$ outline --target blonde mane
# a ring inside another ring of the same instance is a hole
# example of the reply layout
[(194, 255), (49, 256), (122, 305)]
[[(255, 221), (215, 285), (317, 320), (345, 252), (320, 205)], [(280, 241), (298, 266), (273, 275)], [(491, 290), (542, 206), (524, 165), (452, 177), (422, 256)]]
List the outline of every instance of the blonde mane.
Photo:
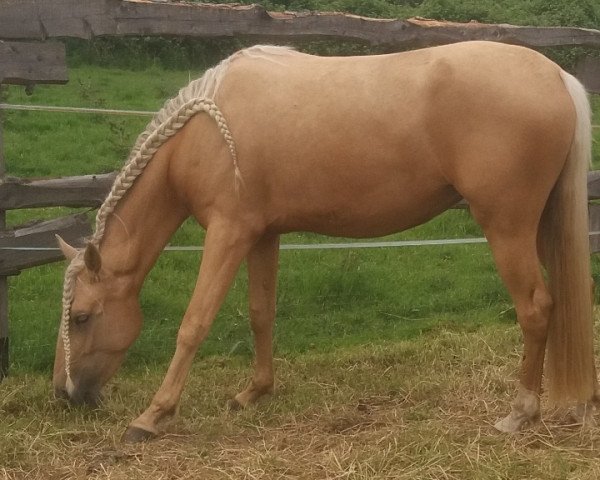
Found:
[[(98, 246), (103, 238), (107, 220), (114, 211), (119, 201), (142, 173), (156, 152), (165, 141), (179, 131), (196, 113), (204, 112), (214, 119), (229, 149), (234, 169), (234, 181), (237, 188), (242, 181), (235, 145), (233, 138), (225, 120), (214, 100), (220, 85), (231, 63), (237, 58), (243, 56), (251, 58), (269, 59), (273, 56), (282, 56), (299, 53), (290, 48), (258, 45), (237, 52), (222, 61), (216, 66), (208, 70), (198, 79), (191, 82), (180, 90), (177, 96), (165, 102), (162, 108), (157, 112), (137, 139), (126, 162), (114, 182), (110, 192), (98, 211), (96, 217), (96, 229), (88, 242)], [(71, 305), (73, 301), (75, 281), (80, 271), (84, 268), (83, 251), (80, 251), (67, 268), (64, 281), (60, 332), (63, 342), (68, 391), (73, 385), (70, 375), (70, 347), (69, 322)]]
[(282, 47), (258, 45), (237, 52), (205, 72), (203, 76), (191, 82), (179, 91), (177, 96), (167, 101), (162, 108), (153, 118), (137, 139), (125, 165), (117, 177), (108, 196), (98, 211), (96, 218), (96, 231), (89, 241), (98, 245), (103, 237), (106, 221), (115, 208), (118, 202), (141, 173), (156, 151), (165, 141), (176, 133), (196, 113), (203, 111), (215, 120), (223, 137), (227, 143), (234, 166), (234, 180), (237, 188), (241, 182), (241, 175), (237, 160), (237, 155), (233, 138), (224, 118), (214, 101), (220, 84), (232, 62), (242, 56), (261, 59), (270, 59), (274, 56), (286, 56), (299, 53), (288, 47)]

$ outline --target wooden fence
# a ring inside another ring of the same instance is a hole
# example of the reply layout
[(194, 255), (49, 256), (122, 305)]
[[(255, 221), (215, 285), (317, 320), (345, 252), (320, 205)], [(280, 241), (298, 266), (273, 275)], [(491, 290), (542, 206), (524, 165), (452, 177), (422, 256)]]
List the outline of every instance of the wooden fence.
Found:
[[(139, 0), (0, 0), (0, 83), (23, 85), (27, 88), (39, 83), (65, 83), (67, 79), (64, 44), (48, 39), (64, 37), (91, 38), (95, 36), (156, 35), (203, 37), (248, 37), (260, 41), (284, 41), (308, 39), (340, 39), (387, 46), (391, 50), (472, 40), (491, 40), (527, 46), (533, 48), (557, 46), (582, 46), (600, 48), (600, 30), (564, 27), (536, 27), (482, 24), (475, 22), (464, 24), (417, 19), (376, 19), (336, 13), (311, 13), (269, 12), (257, 5), (239, 6)], [(55, 247), (54, 235), (59, 234), (69, 242), (77, 245), (92, 232), (84, 213), (7, 230), (5, 224), (5, 210), (56, 206), (79, 207), (97, 207), (106, 195), (116, 174), (112, 174), (30, 181), (7, 176), (2, 155), (2, 110), (0, 110), (0, 380), (8, 373), (8, 305), (7, 276), (18, 274), (21, 270), (61, 259), (60, 253), (54, 250), (27, 250), (33, 247)], [(588, 89), (600, 92), (600, 62), (591, 57), (577, 66), (577, 73)], [(600, 199), (600, 174), (591, 172), (588, 183), (590, 200)], [(600, 207), (590, 206), (592, 231), (600, 230)], [(593, 251), (600, 251), (600, 234), (591, 237)]]

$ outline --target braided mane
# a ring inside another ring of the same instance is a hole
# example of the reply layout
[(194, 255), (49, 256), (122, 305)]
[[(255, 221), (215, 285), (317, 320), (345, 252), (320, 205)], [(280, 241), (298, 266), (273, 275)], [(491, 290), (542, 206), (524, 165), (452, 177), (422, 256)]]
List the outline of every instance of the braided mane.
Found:
[[(196, 113), (204, 112), (214, 119), (229, 149), (234, 169), (234, 179), (236, 187), (241, 183), (241, 175), (238, 164), (235, 145), (230, 131), (222, 114), (214, 102), (214, 98), (230, 64), (239, 56), (267, 59), (275, 55), (288, 55), (298, 53), (290, 48), (259, 45), (242, 50), (235, 53), (204, 73), (200, 78), (191, 82), (180, 90), (177, 96), (167, 101), (138, 137), (126, 162), (113, 184), (110, 192), (98, 211), (96, 217), (96, 228), (88, 243), (98, 246), (103, 238), (107, 220), (114, 211), (119, 201), (142, 173), (156, 152), (165, 141), (179, 131)], [(74, 387), (70, 375), (70, 360), (71, 354), (69, 328), (70, 309), (73, 301), (76, 278), (84, 267), (83, 251), (80, 251), (67, 268), (64, 279), (60, 333), (63, 343), (66, 376), (68, 392)]]
[(98, 211), (96, 218), (96, 230), (89, 242), (98, 245), (104, 234), (106, 220), (114, 210), (118, 202), (142, 172), (157, 150), (167, 139), (175, 134), (196, 113), (204, 111), (215, 120), (224, 139), (227, 143), (233, 162), (236, 187), (241, 183), (241, 176), (238, 164), (236, 151), (232, 136), (223, 116), (213, 100), (230, 63), (241, 56), (268, 59), (275, 55), (288, 55), (298, 53), (292, 49), (287, 47), (264, 46), (258, 45), (237, 52), (205, 72), (203, 76), (191, 82), (179, 91), (177, 96), (167, 101), (138, 137), (125, 165), (117, 177), (108, 196)]
[(232, 137), (223, 116), (213, 100), (221, 80), (232, 58), (229, 57), (217, 66), (209, 70), (200, 78), (191, 82), (180, 90), (177, 96), (167, 101), (162, 108), (152, 119), (137, 139), (127, 161), (115, 180), (109, 194), (99, 209), (96, 216), (96, 228), (95, 232), (89, 241), (97, 246), (103, 237), (107, 220), (121, 199), (141, 174), (158, 149), (165, 141), (176, 133), (197, 113), (203, 111), (209, 114), (218, 124), (220, 131), (228, 145), (234, 165), (236, 179), (240, 178), (236, 152)]

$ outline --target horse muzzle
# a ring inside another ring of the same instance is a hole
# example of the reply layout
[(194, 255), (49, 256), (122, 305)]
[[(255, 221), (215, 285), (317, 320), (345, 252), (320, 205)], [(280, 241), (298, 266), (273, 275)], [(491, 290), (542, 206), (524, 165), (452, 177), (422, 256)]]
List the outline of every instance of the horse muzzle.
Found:
[(102, 400), (102, 396), (99, 390), (94, 388), (90, 388), (86, 389), (75, 386), (69, 390), (65, 387), (54, 386), (54, 397), (61, 400), (66, 400), (73, 405), (85, 405), (89, 407), (95, 408), (99, 406)]

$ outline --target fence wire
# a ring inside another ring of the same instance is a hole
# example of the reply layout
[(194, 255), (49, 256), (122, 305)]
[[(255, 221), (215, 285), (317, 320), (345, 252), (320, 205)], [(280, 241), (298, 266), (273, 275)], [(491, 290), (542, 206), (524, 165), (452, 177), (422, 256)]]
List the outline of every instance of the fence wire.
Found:
[[(95, 114), (118, 115), (141, 116), (151, 116), (157, 113), (153, 111), (137, 110), (113, 109), (92, 108), (84, 107), (70, 107), (56, 106), (34, 105), (12, 104), (0, 103), (0, 110), (31, 111), (70, 113), (80, 113)], [(592, 125), (592, 128), (600, 128), (600, 125)]]
[[(473, 237), (471, 238), (441, 239), (409, 240), (399, 241), (346, 242), (340, 243), (283, 244), (280, 245), (280, 250), (324, 250), (357, 249), (392, 248), (426, 246), (480, 244), (487, 243), (487, 239), (483, 237)], [(204, 251), (204, 246), (178, 246), (168, 245), (162, 251), (175, 252), (185, 252)], [(0, 247), (0, 250), (17, 251), (59, 251), (59, 247)], [(600, 231), (589, 232), (590, 237), (600, 235)]]

